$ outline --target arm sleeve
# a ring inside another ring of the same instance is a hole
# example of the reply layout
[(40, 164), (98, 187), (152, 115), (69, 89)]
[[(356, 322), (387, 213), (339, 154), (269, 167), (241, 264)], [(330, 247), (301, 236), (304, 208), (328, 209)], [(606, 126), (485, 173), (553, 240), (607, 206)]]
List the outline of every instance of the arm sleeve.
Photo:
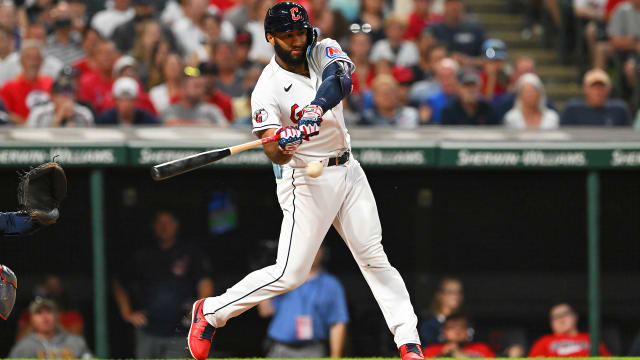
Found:
[(253, 129), (253, 133), (272, 128), (277, 128), (281, 126), (281, 112), (277, 104), (277, 100), (273, 98), (273, 95), (268, 93), (262, 88), (256, 88), (251, 97), (252, 121)]
[[(336, 61), (329, 64), (324, 70), (322, 76), (323, 81), (318, 90), (315, 98), (311, 102), (312, 105), (317, 105), (321, 107), (324, 113), (339, 104), (341, 100), (347, 96), (351, 91), (352, 83), (350, 77), (350, 64), (343, 61)], [(344, 75), (339, 76), (340, 73)]]

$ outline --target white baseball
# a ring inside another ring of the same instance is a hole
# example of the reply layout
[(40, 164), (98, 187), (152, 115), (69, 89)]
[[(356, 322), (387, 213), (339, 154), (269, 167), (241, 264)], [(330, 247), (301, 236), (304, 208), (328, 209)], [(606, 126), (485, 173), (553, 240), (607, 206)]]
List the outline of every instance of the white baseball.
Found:
[(323, 165), (321, 162), (317, 161), (312, 161), (307, 164), (306, 169), (306, 173), (311, 177), (315, 178), (321, 175), (323, 170)]

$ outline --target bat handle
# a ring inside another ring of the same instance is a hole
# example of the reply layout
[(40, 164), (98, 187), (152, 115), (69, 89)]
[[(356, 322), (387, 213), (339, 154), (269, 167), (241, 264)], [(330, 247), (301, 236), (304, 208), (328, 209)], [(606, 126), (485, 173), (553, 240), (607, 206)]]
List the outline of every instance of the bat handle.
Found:
[(261, 140), (261, 144), (264, 145), (269, 143), (278, 141), (280, 138), (279, 134), (276, 134), (269, 137), (262, 138)]

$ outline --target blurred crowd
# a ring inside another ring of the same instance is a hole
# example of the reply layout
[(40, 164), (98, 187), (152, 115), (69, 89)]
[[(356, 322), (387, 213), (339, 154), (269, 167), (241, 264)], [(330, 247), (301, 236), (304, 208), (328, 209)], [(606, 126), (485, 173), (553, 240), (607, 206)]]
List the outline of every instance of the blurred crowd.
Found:
[[(263, 67), (273, 55), (273, 49), (264, 39), (263, 16), (276, 0), (112, 0), (108, 1), (0, 0), (0, 124), (33, 127), (59, 127), (112, 125), (215, 126), (250, 126), (250, 95)], [(530, 56), (511, 57), (504, 41), (486, 36), (485, 29), (466, 10), (463, 0), (302, 0), (321, 36), (336, 39), (357, 65), (352, 95), (345, 101), (345, 119), (351, 125), (411, 128), (428, 125), (501, 125), (512, 128), (552, 129), (572, 125), (603, 126), (630, 126), (635, 122), (637, 57), (640, 46), (640, 0), (514, 0), (504, 5), (524, 14), (523, 39), (541, 31), (549, 34), (568, 25), (563, 12), (568, 7), (576, 24), (578, 42), (591, 57), (582, 77), (582, 94), (562, 105), (547, 96), (544, 83), (536, 73), (536, 60)]]

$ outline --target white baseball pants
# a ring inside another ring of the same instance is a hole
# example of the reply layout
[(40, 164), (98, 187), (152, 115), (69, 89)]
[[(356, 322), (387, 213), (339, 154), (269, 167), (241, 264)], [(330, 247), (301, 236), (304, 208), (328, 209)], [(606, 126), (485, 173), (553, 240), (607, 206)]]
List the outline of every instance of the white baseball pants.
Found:
[(282, 179), (277, 179), (277, 193), (283, 214), (276, 264), (252, 272), (222, 295), (208, 298), (204, 301), (203, 311), (208, 322), (216, 328), (223, 327), (229, 319), (248, 310), (262, 301), (294, 289), (305, 281), (315, 256), (330, 226), (334, 226), (349, 248), (382, 311), (384, 317), (398, 347), (407, 343), (420, 343), (417, 328), (417, 319), (404, 283), (398, 271), (390, 265), (381, 243), (381, 226), (374, 197), (364, 172), (358, 162), (353, 158), (344, 165), (325, 167), (322, 175), (316, 178), (309, 177), (303, 168), (284, 167)]

